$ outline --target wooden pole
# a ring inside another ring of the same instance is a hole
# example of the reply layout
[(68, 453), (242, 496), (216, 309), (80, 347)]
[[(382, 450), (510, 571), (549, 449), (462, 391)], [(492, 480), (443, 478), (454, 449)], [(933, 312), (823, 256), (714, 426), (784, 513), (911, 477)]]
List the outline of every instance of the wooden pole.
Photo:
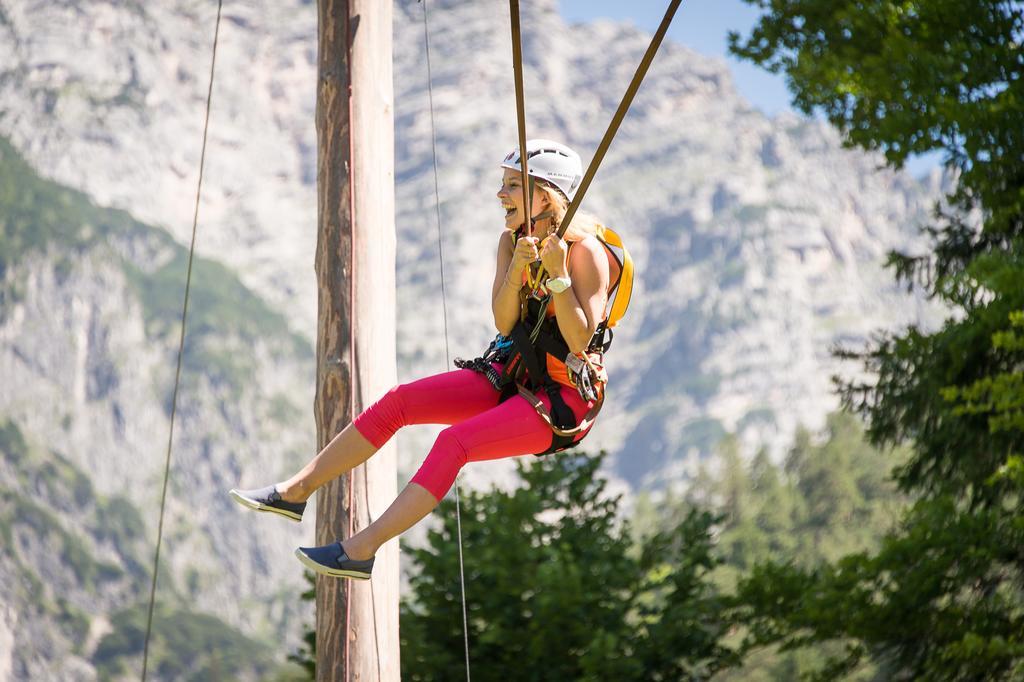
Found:
[[(369, 0), (318, 0), (319, 54), (316, 122), (318, 138), (318, 239), (316, 261), (319, 294), (316, 414), (319, 447), (323, 447), (367, 404), (396, 383), (395, 352), (395, 258), (392, 95), (392, 3)], [(316, 608), (318, 682), (399, 681), (398, 594), (398, 544), (394, 539), (378, 552), (371, 582), (318, 577)], [(388, 445), (366, 463), (317, 492), (317, 544), (325, 544), (351, 535), (379, 516), (397, 494), (395, 450)]]

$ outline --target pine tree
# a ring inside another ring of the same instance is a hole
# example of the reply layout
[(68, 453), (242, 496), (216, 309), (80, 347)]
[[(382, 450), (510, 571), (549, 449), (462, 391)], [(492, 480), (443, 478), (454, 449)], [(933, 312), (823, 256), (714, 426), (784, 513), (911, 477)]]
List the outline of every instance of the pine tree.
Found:
[[(854, 552), (812, 570), (779, 563), (760, 565), (740, 587), (754, 641), (792, 646), (840, 641), (845, 648), (818, 672), (821, 679), (840, 679), (871, 659), (889, 679), (952, 680), (1022, 679), (1024, 670), (1024, 477), (1020, 474), (1024, 435), (1020, 318), (1024, 305), (1024, 101), (1024, 10), (1019, 3), (992, 0), (870, 1), (838, 0), (750, 1), (766, 11), (748, 38), (730, 37), (735, 53), (775, 71), (786, 71), (796, 105), (807, 113), (818, 110), (843, 131), (849, 144), (883, 152), (891, 165), (899, 166), (913, 153), (940, 150), (959, 183), (926, 231), (933, 241), (930, 254), (891, 254), (896, 279), (946, 303), (953, 312), (940, 329), (880, 333), (866, 350), (841, 354), (863, 362), (872, 380), (840, 384), (844, 405), (865, 417), (871, 441), (880, 448), (908, 444), (910, 454), (893, 479), (916, 500), (876, 552)], [(809, 519), (821, 519), (812, 502)], [(871, 486), (871, 471), (860, 479)]]
[[(531, 467), (518, 465), (523, 485), (513, 491), (471, 492), (462, 496), (462, 524), (473, 680), (650, 680), (705, 679), (737, 660), (734, 652), (723, 644), (731, 624), (725, 619), (726, 603), (708, 576), (717, 564), (710, 530), (715, 517), (694, 510), (667, 529), (653, 534), (634, 547), (629, 524), (618, 520), (619, 498), (605, 495), (605, 481), (596, 475), (603, 457), (565, 453), (536, 460)], [(425, 548), (405, 550), (419, 570), (411, 580), (412, 596), (402, 604), (402, 678), (412, 680), (461, 679), (465, 672), (454, 502), (445, 499), (436, 512), (443, 525), (430, 533)]]

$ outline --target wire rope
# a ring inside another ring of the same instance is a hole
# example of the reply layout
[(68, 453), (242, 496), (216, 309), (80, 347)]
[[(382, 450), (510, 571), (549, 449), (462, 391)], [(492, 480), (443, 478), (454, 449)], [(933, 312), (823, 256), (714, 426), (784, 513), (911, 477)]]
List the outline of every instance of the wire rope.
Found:
[[(421, 0), (423, 9), (423, 19), (431, 134), (434, 188), (435, 192), (435, 212), (438, 241), (438, 253), (440, 272), (445, 348), (445, 366), (446, 370), (451, 366), (450, 354), (447, 306), (439, 191), (439, 179), (437, 160), (437, 146), (432, 85), (432, 74), (430, 54), (429, 31), (427, 0)], [(457, 476), (455, 484), (455, 491), (457, 534), (463, 625), (466, 675), (467, 682), (471, 681), (470, 655), (467, 602), (465, 579), (461, 509), (460, 488)]]
[(223, 0), (218, 0), (205, 113), (196, 195), (182, 312), (175, 378), (172, 396), (169, 432), (161, 495), (158, 528), (144, 642), (143, 660), (141, 680), (145, 682), (147, 676), (149, 648), (151, 639), (157, 581), (166, 505), (166, 497), (169, 478), (177, 400), (179, 393), (187, 317), (197, 231), (198, 218), (208, 135), (208, 131), (215, 71), (215, 67)]

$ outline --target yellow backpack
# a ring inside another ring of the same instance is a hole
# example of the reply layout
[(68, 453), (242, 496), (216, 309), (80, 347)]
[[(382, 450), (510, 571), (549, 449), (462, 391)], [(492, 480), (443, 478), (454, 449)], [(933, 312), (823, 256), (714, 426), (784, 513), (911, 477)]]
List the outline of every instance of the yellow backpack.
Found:
[(619, 274), (617, 280), (613, 286), (609, 298), (605, 327), (610, 328), (615, 327), (627, 310), (632, 295), (634, 266), (633, 261), (619, 234), (609, 227), (602, 227), (597, 236), (602, 243), (615, 259), (619, 266)]

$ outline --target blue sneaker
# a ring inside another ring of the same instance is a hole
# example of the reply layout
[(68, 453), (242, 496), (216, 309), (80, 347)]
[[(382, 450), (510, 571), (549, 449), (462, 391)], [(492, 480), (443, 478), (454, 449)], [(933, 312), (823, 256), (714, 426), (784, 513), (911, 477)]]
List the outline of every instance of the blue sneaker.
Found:
[(336, 577), (343, 577), (366, 580), (370, 579), (375, 558), (367, 560), (356, 560), (348, 558), (340, 541), (326, 546), (306, 548), (302, 547), (296, 549), (295, 555), (305, 566), (320, 574)]
[(274, 485), (263, 488), (250, 490), (243, 490), (233, 489), (228, 492), (231, 498), (240, 504), (253, 510), (271, 512), (281, 515), (294, 521), (301, 521), (303, 513), (306, 507), (306, 503), (293, 503), (284, 501)]

